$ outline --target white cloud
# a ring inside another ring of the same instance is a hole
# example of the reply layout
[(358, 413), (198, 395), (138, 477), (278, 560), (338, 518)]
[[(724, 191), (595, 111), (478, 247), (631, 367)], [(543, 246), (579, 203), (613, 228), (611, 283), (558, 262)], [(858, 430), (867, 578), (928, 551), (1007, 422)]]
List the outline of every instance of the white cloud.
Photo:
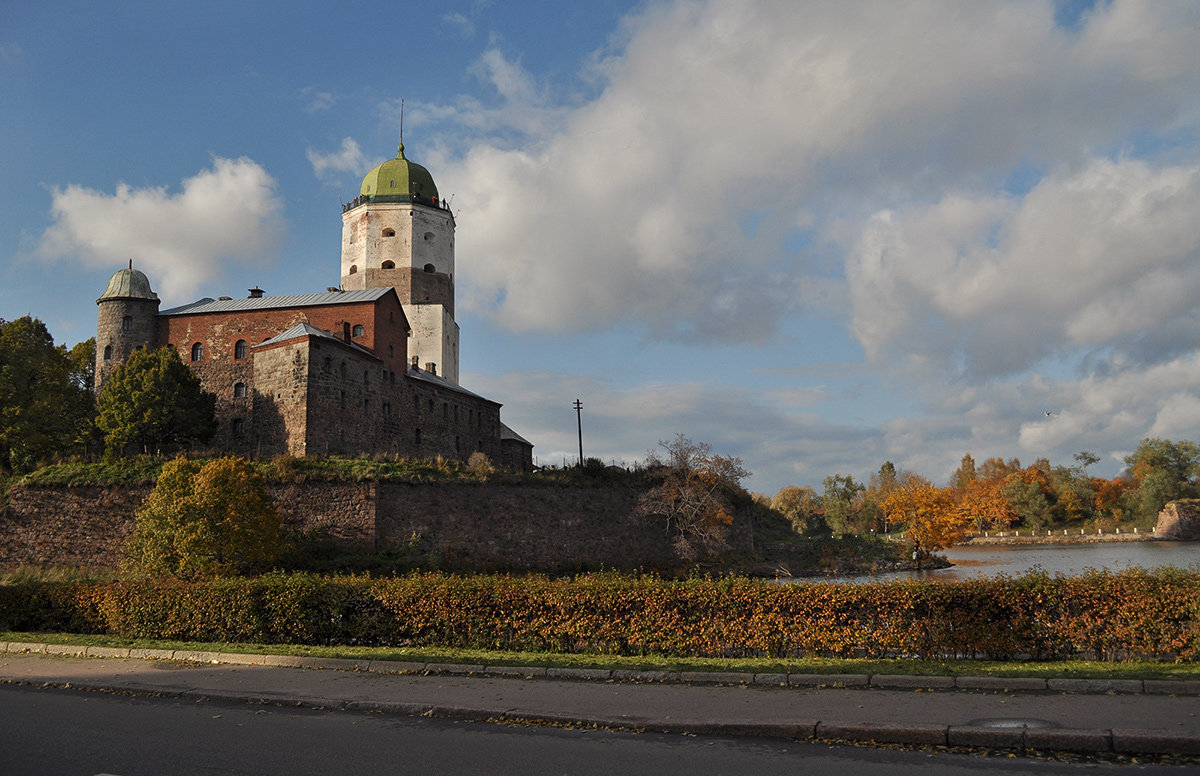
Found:
[(1076, 172), (1060, 171), (1043, 180), (1021, 199), (996, 195), (971, 198), (951, 195), (932, 205), (879, 213), (870, 220), (847, 270), (853, 305), (853, 329), (871, 358), (881, 360), (898, 355), (941, 365), (961, 360), (970, 375), (977, 377), (1024, 371), (1043, 358), (1077, 348), (1104, 346), (1165, 328), (1181, 336), (1179, 345), (1191, 351), (1200, 333), (1200, 166), (1155, 168), (1143, 162), (1092, 160)]
[[(1056, 27), (1050, 0), (1017, 0), (1005, 3), (800, 3), (765, 0), (679, 2), (653, 6), (626, 21), (621, 37), (583, 77), (595, 79), (599, 96), (581, 104), (551, 103), (552, 92), (494, 46), (474, 68), (498, 91), (496, 106), (465, 98), (444, 106), (422, 106), (424, 120), (455, 122), (474, 131), (474, 147), (439, 168), (439, 188), (456, 196), (466, 305), (516, 330), (579, 331), (636, 323), (660, 337), (751, 342), (770, 335), (782, 315), (798, 304), (816, 247), (788, 248), (798, 224), (842, 224), (845, 232), (857, 233), (865, 216), (891, 207), (903, 218), (915, 206), (948, 201), (946, 191), (970, 192), (1036, 169), (1073, 169), (1138, 137), (1152, 145), (1183, 127), (1194, 130), (1199, 96), (1200, 5), (1117, 1), (1097, 6), (1077, 30)], [(1015, 206), (1000, 197), (963, 194), (962, 213), (945, 225), (965, 235)], [(1098, 328), (1081, 313), (1070, 335), (1082, 343)], [(1017, 365), (1038, 355), (1034, 353), (997, 354)], [(1136, 300), (1154, 294), (1151, 278)], [(927, 239), (946, 244), (955, 232)], [(1136, 311), (1119, 313), (1131, 324)]]
[(300, 96), (306, 102), (305, 111), (311, 114), (326, 111), (332, 109), (337, 102), (337, 98), (333, 93), (319, 91), (312, 87), (306, 87), (300, 90)]
[(322, 180), (335, 180), (342, 174), (363, 174), (372, 166), (358, 144), (353, 138), (347, 137), (342, 140), (340, 148), (335, 151), (325, 153), (310, 147), (306, 151), (306, 156), (312, 167), (315, 175)]
[(75, 184), (53, 190), (51, 215), (53, 223), (42, 236), (38, 253), (47, 259), (78, 261), (88, 266), (120, 268), (130, 259), (153, 279), (154, 288), (164, 300), (180, 300), (208, 281), (220, 276), (227, 266), (264, 266), (274, 251), (282, 232), (281, 205), (275, 191), (275, 182), (257, 162), (244, 158), (234, 160), (215, 157), (211, 168), (183, 181), (180, 192), (170, 193), (163, 187), (135, 189), (122, 182), (111, 195)]

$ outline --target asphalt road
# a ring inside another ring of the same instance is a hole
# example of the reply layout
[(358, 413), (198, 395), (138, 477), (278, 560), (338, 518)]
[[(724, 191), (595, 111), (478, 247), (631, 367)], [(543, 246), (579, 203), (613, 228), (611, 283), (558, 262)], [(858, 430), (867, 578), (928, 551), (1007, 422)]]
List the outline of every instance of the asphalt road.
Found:
[(571, 775), (604, 774), (752, 774), (756, 776), (811, 774), (884, 774), (1000, 776), (1010, 774), (1200, 774), (1199, 766), (1141, 765), (1053, 761), (893, 749), (875, 749), (743, 739), (647, 734), (412, 718), (364, 712), (302, 709), (234, 702), (196, 701), (0, 684), (0, 771), (9, 776), (69, 774), (111, 774), (122, 776), (181, 774), (286, 774), (290, 776), (342, 774), (488, 774)]

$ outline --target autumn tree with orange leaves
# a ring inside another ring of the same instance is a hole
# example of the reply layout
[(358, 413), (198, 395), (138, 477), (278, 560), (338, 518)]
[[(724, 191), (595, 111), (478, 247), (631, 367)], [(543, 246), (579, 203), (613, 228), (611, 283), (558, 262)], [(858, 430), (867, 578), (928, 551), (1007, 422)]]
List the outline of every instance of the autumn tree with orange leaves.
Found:
[(662, 520), (679, 556), (688, 559), (719, 555), (729, 549), (728, 529), (734, 522), (732, 500), (739, 496), (748, 496), (740, 483), (748, 474), (740, 458), (715, 454), (707, 443), (696, 442), (680, 433), (670, 442), (660, 441), (658, 450), (650, 452), (647, 464), (663, 472), (663, 482), (639, 498), (637, 513), (644, 517)]
[(925, 479), (914, 476), (890, 492), (884, 500), (883, 506), (889, 523), (904, 524), (906, 540), (913, 546), (915, 556), (920, 559), (961, 540), (971, 520), (956, 506), (954, 494), (950, 489), (937, 488)]

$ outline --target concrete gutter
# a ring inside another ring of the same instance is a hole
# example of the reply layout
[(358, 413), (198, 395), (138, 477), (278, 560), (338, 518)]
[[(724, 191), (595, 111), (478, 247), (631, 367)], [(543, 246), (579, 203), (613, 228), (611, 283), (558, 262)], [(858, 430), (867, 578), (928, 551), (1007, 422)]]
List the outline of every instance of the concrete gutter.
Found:
[[(999, 749), (1021, 752), (1067, 752), (1096, 755), (1162, 755), (1200, 758), (1200, 723), (1186, 729), (1174, 724), (1183, 711), (1153, 717), (1165, 704), (1183, 702), (1176, 709), (1194, 708), (1200, 681), (1052, 679), (995, 677), (649, 671), (409, 662), (9, 642), (0, 642), (0, 653), (47, 656), (51, 661), (0, 674), (0, 681), (49, 684), (84, 689), (129, 691), (197, 699), (281, 704), (447, 718), (598, 727), (610, 729), (845, 743)], [(210, 667), (244, 667), (238, 677), (254, 676), (257, 688), (219, 679), (203, 682), (196, 671), (186, 672), (191, 685), (174, 684), (137, 668), (133, 660), (175, 661)], [(437, 695), (426, 683), (411, 691), (426, 676), (465, 678), (460, 684), (506, 688), (513, 696), (493, 702), (472, 691)], [(930, 700), (923, 693), (939, 695), (942, 708), (957, 697), (959, 723), (924, 723), (916, 700)], [(1154, 728), (1090, 727), (1098, 718), (1088, 712), (1102, 700), (1123, 704), (1121, 711), (1102, 719), (1135, 719)], [(116, 658), (131, 666), (123, 673), (78, 671), (78, 658)], [(602, 683), (615, 689), (590, 705), (580, 700), (586, 692), (564, 688), (562, 682)], [(1041, 725), (1027, 715), (1052, 703), (1067, 711), (1061, 723)], [(1024, 696), (1027, 716), (1008, 720), (994, 716), (999, 708), (1013, 709)], [(333, 672), (306, 682), (301, 675), (270, 672), (297, 668)], [(366, 675), (379, 675), (379, 681), (407, 683), (392, 689), (372, 684), (368, 693), (360, 686)], [(646, 702), (647, 692), (675, 694), (670, 708)], [(522, 704), (531, 679), (545, 698), (540, 704)], [(764, 692), (747, 704), (746, 691)], [(245, 674), (252, 666), (268, 672)], [(777, 708), (769, 709), (763, 700), (773, 700)], [(1142, 713), (1128, 704), (1141, 704)]]

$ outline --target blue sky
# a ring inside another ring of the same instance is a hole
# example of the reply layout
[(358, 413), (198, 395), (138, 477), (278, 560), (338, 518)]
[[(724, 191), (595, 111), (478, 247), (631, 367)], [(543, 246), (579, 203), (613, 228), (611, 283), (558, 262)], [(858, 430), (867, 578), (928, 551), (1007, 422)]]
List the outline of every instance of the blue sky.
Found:
[(337, 283), (341, 203), (355, 196), (363, 172), (394, 153), (403, 98), (407, 156), (426, 165), (455, 209), (463, 384), (504, 404), (504, 419), (533, 442), (540, 461), (557, 464), (576, 457), (574, 399), (584, 400), (585, 453), (618, 462), (640, 459), (660, 440), (681, 432), (745, 460), (753, 489), (770, 494), (787, 484), (818, 486), (831, 473), (867, 478), (884, 460), (943, 482), (963, 454), (1070, 462), (1083, 449), (1103, 457), (1091, 472), (1112, 475), (1141, 438), (1200, 439), (1200, 6), (1193, 2), (805, 2), (798, 0), (664, 0), (660, 2), (222, 3), (24, 4), (0, 12), (0, 318), (37, 315), (68, 345), (93, 334), (96, 299), (110, 274), (132, 257), (168, 305), (261, 287), (271, 294), (312, 292)]

